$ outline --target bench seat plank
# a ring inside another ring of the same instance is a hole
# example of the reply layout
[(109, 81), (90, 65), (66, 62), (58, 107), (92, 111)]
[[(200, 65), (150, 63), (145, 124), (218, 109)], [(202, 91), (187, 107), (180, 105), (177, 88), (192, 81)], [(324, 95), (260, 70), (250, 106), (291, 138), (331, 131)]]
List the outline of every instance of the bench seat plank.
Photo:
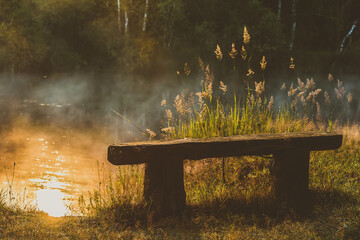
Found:
[(168, 141), (161, 141), (141, 142), (129, 143), (118, 145), (112, 145), (108, 147), (108, 161), (115, 165), (124, 165), (145, 163), (155, 159), (181, 159), (198, 160), (206, 158), (225, 157), (248, 155), (262, 155), (271, 154), (294, 148), (302, 149), (306, 151), (325, 150), (336, 149), (340, 147), (342, 143), (342, 135), (330, 133), (306, 132), (300, 133), (280, 133), (241, 135), (203, 139), (183, 139)]

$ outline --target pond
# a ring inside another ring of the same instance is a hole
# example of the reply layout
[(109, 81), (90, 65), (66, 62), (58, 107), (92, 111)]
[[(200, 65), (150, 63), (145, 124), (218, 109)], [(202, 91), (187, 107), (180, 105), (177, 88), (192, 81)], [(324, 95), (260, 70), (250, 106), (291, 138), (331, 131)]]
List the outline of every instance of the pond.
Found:
[(110, 165), (106, 159), (107, 146), (110, 142), (105, 140), (104, 132), (98, 129), (84, 130), (64, 128), (53, 126), (32, 126), (30, 122), (22, 121), (14, 124), (8, 129), (2, 130), (0, 145), (0, 160), (1, 168), (0, 172), (1, 188), (3, 192), (3, 196), (8, 204), (15, 204), (23, 207), (28, 206), (36, 206), (38, 210), (43, 211), (51, 216), (58, 217), (68, 215), (75, 215), (79, 214), (74, 207), (79, 196), (95, 189), (99, 183), (99, 171), (110, 172), (116, 168)]

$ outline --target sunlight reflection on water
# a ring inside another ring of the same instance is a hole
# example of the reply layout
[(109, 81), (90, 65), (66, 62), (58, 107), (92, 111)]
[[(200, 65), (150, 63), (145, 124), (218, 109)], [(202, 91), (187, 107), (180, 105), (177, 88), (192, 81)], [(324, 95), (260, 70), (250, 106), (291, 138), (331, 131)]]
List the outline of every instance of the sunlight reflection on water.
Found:
[(34, 192), (36, 197), (37, 205), (39, 210), (49, 214), (49, 216), (55, 217), (59, 217), (63, 216), (68, 215), (70, 214), (70, 210), (67, 208), (65, 200), (66, 196), (61, 190), (57, 189), (39, 189)]
[[(59, 150), (55, 150), (48, 152), (49, 148), (48, 143), (44, 138), (39, 138), (38, 140), (41, 144), (41, 151), (43, 152), (41, 157), (43, 161), (35, 166), (35, 168), (39, 168), (43, 170), (41, 174), (41, 178), (30, 178), (28, 182), (31, 182), (35, 189), (33, 193), (33, 198), (38, 209), (39, 210), (44, 212), (53, 217), (59, 217), (71, 214), (71, 213), (68, 207), (71, 203), (71, 199), (76, 197), (72, 194), (66, 194), (65, 192), (71, 188), (71, 184), (68, 182), (64, 182), (64, 177), (69, 175), (69, 170), (63, 168), (63, 163), (66, 163), (66, 159), (63, 155), (59, 154)], [(53, 163), (52, 159), (52, 155), (56, 155), (55, 162), (57, 163)], [(35, 171), (31, 173), (37, 175)], [(39, 160), (38, 156), (35, 160)], [(48, 154), (51, 156), (46, 156)]]
[[(37, 209), (46, 213), (50, 216), (59, 217), (69, 215), (79, 215), (79, 213), (69, 210), (69, 206), (73, 205), (82, 192), (86, 192), (91, 190), (97, 185), (97, 161), (99, 161), (98, 154), (94, 154), (90, 149), (96, 149), (96, 152), (106, 151), (105, 145), (101, 142), (97, 149), (90, 145), (84, 149), (80, 149), (76, 144), (69, 142), (68, 138), (64, 138), (62, 134), (59, 136), (20, 136), (25, 133), (15, 133), (16, 138), (7, 142), (12, 142), (8, 147), (12, 144), (19, 142), (21, 147), (15, 149), (15, 151), (8, 151), (4, 148), (0, 150), (1, 159), (1, 163), (7, 164), (16, 161), (16, 165), (14, 183), (11, 187), (13, 191), (24, 192), (25, 188), (27, 201), (37, 206)], [(11, 168), (0, 175), (4, 180), (1, 189), (7, 189), (11, 180)]]

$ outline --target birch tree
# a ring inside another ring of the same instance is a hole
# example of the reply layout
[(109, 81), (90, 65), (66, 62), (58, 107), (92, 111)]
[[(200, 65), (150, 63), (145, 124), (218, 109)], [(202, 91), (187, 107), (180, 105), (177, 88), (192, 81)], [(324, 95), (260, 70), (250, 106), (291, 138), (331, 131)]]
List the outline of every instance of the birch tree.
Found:
[(147, 21), (148, 15), (149, 4), (149, 0), (146, 0), (145, 4), (145, 8), (143, 22), (143, 27), (142, 29), (144, 33), (146, 30)]
[(117, 0), (117, 12), (118, 16), (117, 14), (118, 19), (118, 23), (119, 31), (121, 31), (121, 15), (120, 8), (121, 10), (120, 5), (120, 0)]
[(125, 35), (128, 31), (129, 19), (128, 13), (128, 9), (126, 5), (124, 12), (125, 21), (124, 23), (124, 27)]

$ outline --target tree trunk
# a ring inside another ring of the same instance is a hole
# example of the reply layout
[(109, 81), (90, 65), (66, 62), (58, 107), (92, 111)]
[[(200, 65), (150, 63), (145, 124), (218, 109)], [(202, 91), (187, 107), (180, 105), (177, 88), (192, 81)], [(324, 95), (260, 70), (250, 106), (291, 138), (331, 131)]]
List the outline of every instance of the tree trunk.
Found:
[(292, 14), (292, 22), (291, 35), (289, 47), (289, 48), (290, 53), (293, 49), (295, 38), (295, 36), (297, 21), (296, 11), (297, 7), (297, 0), (292, 0), (291, 12)]
[(146, 0), (145, 7), (144, 17), (143, 22), (143, 29), (142, 29), (144, 33), (146, 31), (146, 27), (148, 15), (149, 4), (149, 0)]
[(128, 31), (128, 27), (129, 21), (128, 12), (127, 8), (125, 8), (125, 12), (124, 15), (125, 13), (125, 17), (124, 30), (126, 34)]
[(169, 48), (171, 47), (172, 40), (173, 38), (173, 34), (174, 30), (173, 29), (174, 25), (174, 21), (173, 18), (174, 12), (176, 5), (176, 1), (173, 1), (173, 3), (170, 9), (169, 13), (169, 17), (167, 27), (168, 37), (166, 43), (166, 47)]
[(280, 21), (281, 15), (282, 5), (282, 1), (280, 0), (278, 0), (278, 10), (277, 17)]
[(117, 0), (117, 11), (118, 17), (117, 15), (118, 19), (118, 23), (119, 31), (121, 31), (121, 20), (120, 5), (120, 0)]

